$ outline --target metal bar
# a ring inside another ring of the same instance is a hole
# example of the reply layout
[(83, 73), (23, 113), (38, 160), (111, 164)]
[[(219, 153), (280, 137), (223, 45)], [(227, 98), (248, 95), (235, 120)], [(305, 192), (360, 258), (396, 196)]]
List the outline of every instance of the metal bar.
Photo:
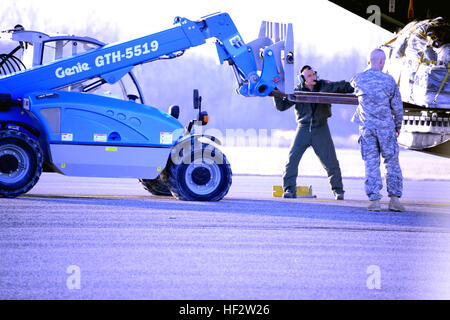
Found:
[(295, 91), (294, 93), (287, 96), (288, 100), (295, 102), (318, 103), (326, 103), (330, 104), (334, 103), (339, 104), (343, 104), (358, 105), (358, 101), (357, 97), (353, 94), (333, 93), (315, 92), (311, 92)]

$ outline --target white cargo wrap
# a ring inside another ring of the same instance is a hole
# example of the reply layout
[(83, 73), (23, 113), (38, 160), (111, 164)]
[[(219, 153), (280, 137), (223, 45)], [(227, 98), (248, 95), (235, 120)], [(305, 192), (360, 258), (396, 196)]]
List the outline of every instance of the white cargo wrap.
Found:
[(436, 18), (417, 22), (413, 21), (406, 25), (393, 39), (382, 46), (387, 56), (385, 71), (393, 76), (399, 86), (403, 101), (429, 108), (435, 108), (450, 109), (450, 88), (449, 75), (450, 45), (448, 40), (450, 25), (441, 18)]

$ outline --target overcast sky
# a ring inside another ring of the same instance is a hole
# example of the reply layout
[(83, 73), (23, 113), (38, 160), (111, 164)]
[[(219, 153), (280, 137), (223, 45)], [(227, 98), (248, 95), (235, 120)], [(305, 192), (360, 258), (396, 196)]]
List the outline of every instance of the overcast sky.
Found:
[[(215, 12), (228, 12), (235, 23), (245, 42), (249, 42), (257, 37), (261, 20), (284, 22), (292, 22), (294, 26), (294, 37), (296, 44), (300, 43), (331, 57), (336, 54), (343, 54), (356, 50), (363, 54), (381, 43), (390, 39), (392, 34), (373, 24), (325, 0), (263, 0), (253, 1), (231, 0), (222, 1), (178, 0), (161, 1), (141, 0), (79, 0), (73, 1), (57, 0), (0, 0), (0, 30), (9, 29), (19, 22), (27, 29), (36, 29), (46, 33), (56, 32), (74, 34), (79, 30), (85, 30), (86, 26), (96, 32), (105, 32), (105, 38), (123, 41), (171, 28), (175, 16), (181, 16), (193, 20)], [(215, 56), (214, 45), (195, 49), (197, 54)]]

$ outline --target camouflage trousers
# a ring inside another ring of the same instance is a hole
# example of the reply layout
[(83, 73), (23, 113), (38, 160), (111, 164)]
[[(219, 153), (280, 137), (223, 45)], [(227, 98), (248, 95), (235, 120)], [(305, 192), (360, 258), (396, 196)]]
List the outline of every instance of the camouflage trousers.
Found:
[(365, 192), (370, 200), (377, 200), (382, 198), (380, 192), (383, 186), (382, 183), (380, 168), (380, 155), (383, 157), (386, 170), (386, 186), (388, 195), (393, 196), (402, 197), (403, 181), (402, 173), (399, 162), (399, 148), (396, 135), (394, 129), (366, 128), (360, 127), (360, 134), (359, 141), (362, 158), (365, 163)]

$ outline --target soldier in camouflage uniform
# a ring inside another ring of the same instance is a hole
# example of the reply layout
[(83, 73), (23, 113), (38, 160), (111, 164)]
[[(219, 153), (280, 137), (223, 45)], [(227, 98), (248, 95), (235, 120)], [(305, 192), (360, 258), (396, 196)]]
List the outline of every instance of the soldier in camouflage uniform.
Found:
[[(340, 168), (335, 149), (328, 125), (327, 120), (331, 115), (331, 105), (322, 103), (297, 103), (290, 101), (285, 97), (275, 97), (274, 98), (275, 107), (280, 111), (284, 111), (295, 105), (295, 109), (298, 125), (295, 138), (291, 146), (289, 153), (289, 157), (283, 175), (283, 182), (284, 198), (296, 198), (296, 181), (298, 173), (298, 167), (302, 156), (308, 147), (312, 146), (313, 149), (327, 173), (333, 194), (336, 200), (344, 200), (344, 192)], [(333, 82), (324, 80), (318, 80), (316, 74), (310, 66), (306, 65), (299, 71), (299, 77), (300, 85), (294, 90), (303, 91), (323, 92), (336, 93), (350, 93), (354, 90), (350, 83), (346, 81)]]
[(355, 89), (355, 93), (358, 98), (359, 104), (351, 121), (358, 123), (360, 135), (359, 140), (362, 157), (365, 163), (365, 171), (366, 175), (365, 190), (368, 197), (371, 202), (367, 210), (372, 211), (381, 211), (380, 203), (382, 184), (380, 169), (380, 154), (384, 159), (386, 170), (386, 179), (387, 191), (390, 198), (389, 211), (405, 211), (404, 207), (400, 204), (399, 199), (402, 195), (402, 174), (399, 162), (399, 150), (397, 139), (402, 125), (403, 115), (403, 105), (398, 87), (392, 76), (382, 72), (386, 57), (382, 49), (375, 49), (370, 55), (370, 68), (358, 74), (350, 82)]

